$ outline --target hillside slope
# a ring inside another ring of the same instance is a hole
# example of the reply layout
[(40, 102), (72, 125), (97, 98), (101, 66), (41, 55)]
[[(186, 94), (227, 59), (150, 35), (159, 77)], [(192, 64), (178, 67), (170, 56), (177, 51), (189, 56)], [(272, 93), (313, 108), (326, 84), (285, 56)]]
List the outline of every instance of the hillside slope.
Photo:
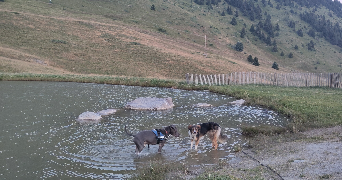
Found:
[[(197, 4), (191, 0), (143, 0), (139, 1), (131, 0), (120, 1), (100, 0), (73, 0), (69, 1), (53, 0), (51, 4), (46, 0), (25, 1), (21, 0), (6, 0), (0, 3), (0, 72), (66, 73), (95, 74), (104, 74), (108, 75), (163, 78), (182, 79), (186, 73), (203, 74), (226, 73), (241, 71), (280, 72), (302, 71), (309, 72), (340, 72), (342, 61), (341, 48), (336, 45), (332, 45), (322, 37), (313, 38), (305, 33), (303, 37), (297, 35), (298, 30), (308, 31), (310, 25), (299, 18), (299, 14), (314, 9), (309, 7), (300, 7), (297, 3), (293, 7), (282, 5), (280, 9), (268, 6), (263, 6), (262, 1), (251, 1), (262, 10), (262, 19), (253, 21), (236, 7), (224, 1), (210, 6)], [(277, 42), (278, 52), (272, 52), (273, 45), (268, 45), (249, 31), (252, 24), (257, 25), (259, 21), (264, 22), (268, 14), (271, 16), (271, 24), (279, 24), (279, 30), (272, 40)], [(341, 19), (325, 7), (319, 6), (314, 13), (324, 15), (332, 21), (341, 23)], [(260, 66), (254, 66), (247, 61), (248, 54), (258, 58)], [(226, 13), (228, 6), (241, 13), (238, 17)], [(242, 52), (236, 51), (234, 45), (238, 42), (242, 42), (244, 47)], [(315, 51), (309, 51), (306, 45), (312, 40), (315, 44)], [(239, 37), (243, 26), (247, 30), (244, 38)], [(278, 71), (271, 67), (274, 62), (280, 65)], [(292, 20), (297, 24), (295, 28), (287, 26)], [(237, 25), (230, 24), (234, 16), (237, 21)], [(269, 0), (275, 5), (280, 2)], [(293, 58), (288, 57), (289, 52), (293, 54)], [(284, 52), (284, 56), (280, 56), (280, 52)], [(296, 44), (299, 49), (294, 49)], [(207, 40), (205, 45), (205, 35)]]

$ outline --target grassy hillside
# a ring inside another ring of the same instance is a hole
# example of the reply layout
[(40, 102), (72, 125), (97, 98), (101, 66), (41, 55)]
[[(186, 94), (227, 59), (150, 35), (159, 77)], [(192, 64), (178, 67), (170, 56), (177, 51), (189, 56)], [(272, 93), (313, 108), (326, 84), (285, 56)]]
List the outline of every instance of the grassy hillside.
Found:
[[(221, 12), (227, 9), (228, 3), (222, 2), (210, 9), (205, 5), (198, 5), (189, 0), (143, 0), (139, 1), (131, 0), (120, 1), (102, 0), (72, 0), (68, 1), (54, 0), (50, 3), (46, 0), (25, 1), (21, 0), (6, 0), (0, 3), (0, 72), (15, 72), (48, 73), (60, 74), (64, 73), (83, 74), (103, 74), (107, 75), (183, 79), (186, 73), (202, 74), (225, 73), (240, 71), (277, 72), (271, 68), (273, 62), (279, 63), (280, 72), (300, 71), (319, 72), (340, 72), (342, 61), (341, 48), (332, 45), (322, 38), (313, 39), (306, 34), (301, 38), (294, 31), (298, 28), (308, 29), (310, 25), (300, 20), (298, 14), (310, 9), (303, 7), (294, 8), (295, 14), (290, 12), (290, 7), (284, 6), (279, 10), (269, 7), (263, 7), (260, 1), (255, 3), (272, 16), (272, 23), (278, 23), (280, 27), (279, 36), (273, 38), (277, 41), (279, 52), (271, 52), (271, 47), (260, 41), (248, 31), (252, 24), (257, 24), (258, 20), (253, 22), (246, 17), (241, 15), (237, 18), (238, 25), (234, 26), (230, 24), (234, 15), (221, 16)], [(342, 22), (333, 12), (331, 17), (327, 15), (330, 11), (323, 7), (317, 9), (317, 13), (324, 14), (333, 21)], [(246, 61), (248, 54), (258, 58), (260, 66), (251, 65)], [(244, 52), (234, 51), (234, 46), (238, 41), (244, 43)], [(311, 40), (315, 41), (315, 51), (309, 51), (306, 46)], [(247, 32), (245, 38), (240, 38), (240, 31), (245, 25)], [(296, 21), (296, 29), (291, 29), (287, 25), (290, 20)], [(205, 34), (207, 38), (207, 47), (203, 46)], [(294, 58), (288, 58), (288, 53), (294, 53)], [(280, 56), (281, 50), (286, 55)], [(156, 10), (150, 9), (153, 4)], [(298, 44), (298, 50), (293, 49)], [(277, 2), (270, 0), (274, 5)]]

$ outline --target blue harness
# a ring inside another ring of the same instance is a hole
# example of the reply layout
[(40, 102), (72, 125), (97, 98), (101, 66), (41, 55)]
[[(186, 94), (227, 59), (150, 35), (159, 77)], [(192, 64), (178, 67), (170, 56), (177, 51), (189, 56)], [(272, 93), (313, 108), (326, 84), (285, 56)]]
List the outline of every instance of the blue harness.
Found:
[(152, 131), (156, 136), (157, 140), (157, 144), (158, 144), (165, 139), (166, 139), (163, 134), (159, 131), (159, 132), (155, 129), (152, 130)]

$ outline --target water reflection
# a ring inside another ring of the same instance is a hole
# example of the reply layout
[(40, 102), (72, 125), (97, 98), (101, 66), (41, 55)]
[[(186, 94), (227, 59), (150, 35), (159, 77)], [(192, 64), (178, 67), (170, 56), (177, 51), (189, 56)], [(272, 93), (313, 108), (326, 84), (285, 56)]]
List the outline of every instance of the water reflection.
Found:
[[(244, 143), (239, 127), (243, 124), (257, 125), (266, 124), (281, 126), (288, 122), (285, 118), (272, 111), (257, 107), (247, 106), (233, 106), (229, 104), (234, 98), (205, 91), (189, 91), (160, 88), (149, 88), (126, 86), (119, 86), (91, 84), (43, 82), (0, 82), (0, 110), (2, 126), (0, 126), (0, 142), (2, 147), (0, 153), (1, 179), (27, 178), (32, 179), (42, 178), (47, 179), (51, 178), (72, 179), (76, 177), (103, 178), (123, 178), (138, 168), (154, 161), (175, 161), (191, 165), (214, 164), (219, 161), (231, 158), (234, 146)], [(145, 147), (140, 156), (135, 155), (135, 146), (131, 138), (124, 133), (124, 125), (128, 126), (129, 131), (136, 133), (142, 130), (147, 130), (164, 127), (175, 123), (181, 134), (179, 138), (171, 137), (163, 148), (162, 153), (158, 154), (158, 146)], [(190, 144), (186, 128), (190, 124), (202, 123), (212, 121), (220, 124), (224, 133), (230, 138), (227, 144), (220, 144), (217, 151), (211, 150), (211, 142), (206, 138), (201, 141), (198, 151), (189, 150)], [(121, 109), (126, 103), (140, 97), (171, 97), (175, 106), (171, 111), (145, 111), (125, 110)], [(75, 120), (81, 112), (90, 111), (96, 112), (107, 108), (120, 109), (115, 115), (106, 116), (99, 124), (79, 125)], [(208, 103), (213, 105), (212, 107), (200, 108), (192, 106), (198, 103)]]

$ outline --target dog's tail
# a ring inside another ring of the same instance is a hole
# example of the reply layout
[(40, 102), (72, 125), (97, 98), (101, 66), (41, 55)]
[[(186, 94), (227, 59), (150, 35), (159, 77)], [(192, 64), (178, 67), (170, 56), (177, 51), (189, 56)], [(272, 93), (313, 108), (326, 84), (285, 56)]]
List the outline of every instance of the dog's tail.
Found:
[(229, 136), (222, 134), (221, 131), (218, 139), (219, 142), (223, 144), (227, 143), (228, 137)]
[(128, 132), (125, 124), (125, 128), (124, 128), (127, 135), (135, 137), (134, 136), (136, 135), (132, 135), (134, 134)]

